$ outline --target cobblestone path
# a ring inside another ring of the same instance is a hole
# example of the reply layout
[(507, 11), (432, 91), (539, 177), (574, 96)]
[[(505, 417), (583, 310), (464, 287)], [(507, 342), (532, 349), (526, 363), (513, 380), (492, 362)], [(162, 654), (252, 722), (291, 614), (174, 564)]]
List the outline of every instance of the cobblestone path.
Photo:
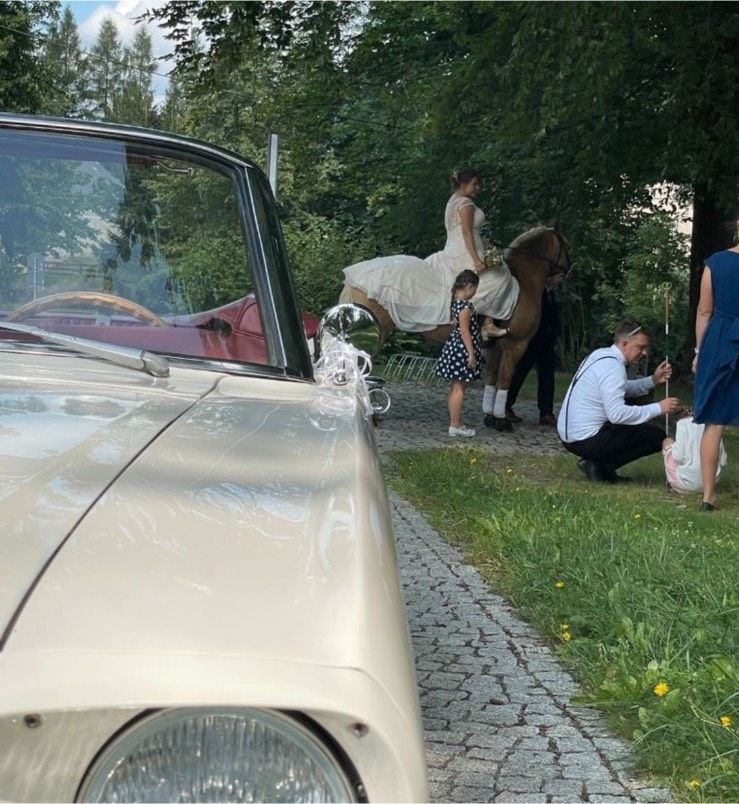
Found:
[[(623, 743), (608, 734), (594, 710), (571, 704), (577, 686), (536, 633), (518, 618), (504, 599), (491, 592), (475, 569), (465, 564), (457, 549), (447, 544), (413, 507), (395, 495), (390, 496), (418, 673), (427, 750), (431, 800), (437, 802), (669, 802), (670, 792), (638, 781), (630, 774), (631, 758)], [(388, 385), (394, 405), (375, 431), (380, 450), (447, 445), (445, 388), (419, 388), (410, 383)], [(535, 424), (520, 424), (514, 434), (479, 432), (473, 443), (504, 453), (526, 451), (557, 452), (562, 450), (553, 430)], [(480, 418), (480, 392), (470, 388), (465, 407), (467, 425), (475, 426)], [(538, 422), (535, 406), (521, 401), (515, 409), (529, 421)]]

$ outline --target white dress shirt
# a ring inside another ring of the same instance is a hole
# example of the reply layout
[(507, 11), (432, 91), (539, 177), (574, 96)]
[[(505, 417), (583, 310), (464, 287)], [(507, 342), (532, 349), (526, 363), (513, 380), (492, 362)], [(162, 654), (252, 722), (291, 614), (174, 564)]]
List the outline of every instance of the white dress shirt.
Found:
[(652, 377), (627, 380), (625, 356), (616, 345), (595, 350), (585, 359), (574, 376), (559, 412), (557, 427), (561, 439), (567, 443), (584, 440), (595, 435), (607, 421), (616, 424), (634, 425), (643, 423), (661, 414), (660, 403), (644, 405), (627, 405), (624, 398), (644, 395), (655, 387)]

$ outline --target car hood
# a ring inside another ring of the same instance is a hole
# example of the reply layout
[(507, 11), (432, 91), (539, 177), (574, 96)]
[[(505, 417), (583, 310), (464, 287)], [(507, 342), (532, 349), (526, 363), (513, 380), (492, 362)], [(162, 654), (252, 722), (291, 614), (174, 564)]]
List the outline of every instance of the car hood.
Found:
[[(6, 631), (42, 571), (92, 505), (151, 441), (213, 386), (218, 377), (192, 371), (179, 373), (176, 379), (156, 379), (146, 374), (71, 355), (0, 353), (0, 554), (0, 634)], [(64, 380), (73, 372), (74, 379)]]
[[(351, 411), (351, 394), (322, 408), (321, 390), (312, 384), (260, 378), (226, 377), (180, 416), (103, 491), (43, 574), (13, 625), (3, 654), (16, 671), (8, 678), (7, 695), (22, 695), (24, 669), (45, 681), (51, 703), (60, 679), (97, 678), (96, 684), (75, 691), (80, 705), (123, 696), (128, 703), (188, 699), (190, 686), (202, 692), (202, 674), (210, 675), (209, 695), (246, 696), (247, 684), (235, 691), (232, 686), (255, 661), (262, 671), (246, 674), (252, 701), (258, 676), (265, 701), (275, 692), (274, 680), (285, 668), (311, 665), (364, 671), (388, 689), (395, 700), (413, 700), (403, 667), (408, 658), (408, 638), (387, 501), (369, 420)], [(296, 675), (287, 687), (297, 696)], [(27, 585), (34, 575), (27, 571), (22, 578)], [(224, 671), (235, 662), (240, 672)], [(14, 580), (17, 595), (23, 584)]]

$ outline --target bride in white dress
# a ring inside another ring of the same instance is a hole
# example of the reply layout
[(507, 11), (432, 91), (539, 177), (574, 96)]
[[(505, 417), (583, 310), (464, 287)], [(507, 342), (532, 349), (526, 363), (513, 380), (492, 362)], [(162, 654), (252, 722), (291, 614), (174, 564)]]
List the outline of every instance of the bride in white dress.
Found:
[(484, 220), (484, 213), (473, 202), (480, 189), (480, 177), (477, 170), (466, 168), (452, 174), (453, 193), (447, 204), (444, 219), (447, 237), (444, 249), (423, 259), (407, 255), (396, 255), (372, 259), (355, 264), (344, 270), (346, 284), (360, 290), (386, 310), (399, 330), (424, 333), (448, 322), (451, 288), (457, 275), (463, 270), (472, 269), (481, 276), (475, 299), (477, 313), (503, 320), (510, 318), (518, 298), (518, 283), (504, 263), (489, 268), (485, 267), (483, 242), (479, 232)]

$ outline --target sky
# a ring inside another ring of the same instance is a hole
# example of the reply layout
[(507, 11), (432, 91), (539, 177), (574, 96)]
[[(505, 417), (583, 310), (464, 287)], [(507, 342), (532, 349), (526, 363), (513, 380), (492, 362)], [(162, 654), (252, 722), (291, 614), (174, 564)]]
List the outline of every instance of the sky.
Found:
[[(115, 2), (101, 2), (97, 0), (66, 0), (61, 6), (70, 8), (76, 19), (82, 48), (88, 50), (94, 47), (102, 21), (109, 16), (114, 22), (124, 45), (131, 45), (137, 25), (146, 24), (134, 21), (145, 11), (153, 7), (163, 5), (166, 0), (119, 0)], [(160, 27), (148, 22), (147, 26), (151, 36), (154, 56), (159, 57), (166, 55), (171, 48), (171, 44), (166, 41)], [(163, 101), (168, 79), (162, 77), (170, 68), (167, 63), (158, 62), (156, 71), (163, 75), (154, 75), (153, 86), (157, 104)]]

